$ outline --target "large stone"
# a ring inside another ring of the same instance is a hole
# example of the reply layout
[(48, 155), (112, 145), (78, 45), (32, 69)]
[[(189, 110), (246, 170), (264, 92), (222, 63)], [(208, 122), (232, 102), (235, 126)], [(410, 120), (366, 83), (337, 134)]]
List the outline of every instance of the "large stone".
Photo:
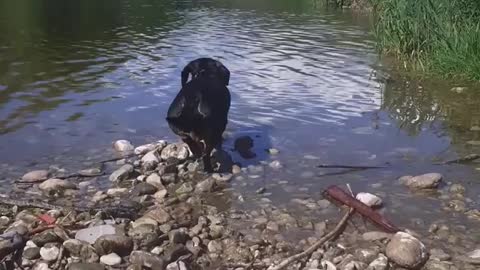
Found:
[(103, 255), (111, 253), (116, 253), (121, 256), (127, 255), (132, 251), (133, 247), (133, 240), (129, 237), (122, 235), (103, 235), (96, 240), (94, 244), (95, 249), (99, 255)]
[(114, 226), (110, 225), (101, 225), (92, 227), (82, 229), (76, 232), (75, 239), (86, 242), (90, 244), (94, 244), (97, 239), (102, 236), (107, 235), (112, 235), (116, 233), (116, 230)]
[(112, 173), (109, 178), (110, 181), (123, 181), (128, 179), (130, 175), (134, 170), (134, 167), (130, 164), (126, 164), (124, 165)]
[(107, 265), (112, 266), (119, 265), (121, 262), (121, 257), (115, 253), (109, 253), (111, 254), (104, 255), (100, 257), (100, 262)]
[(429, 173), (421, 175), (420, 175), (409, 178), (404, 179), (406, 180), (401, 181), (402, 183), (410, 188), (415, 189), (432, 189), (438, 187), (443, 177), (441, 174), (437, 173)]
[(68, 268), (68, 270), (103, 270), (106, 268), (102, 265), (97, 263), (71, 263)]
[(144, 144), (146, 145), (142, 145), (135, 148), (134, 151), (135, 154), (138, 155), (146, 154), (148, 152), (155, 150), (156, 146), (155, 144)]
[(141, 160), (142, 164), (142, 168), (147, 171), (155, 169), (158, 164), (160, 161), (156, 150), (154, 150), (147, 153), (147, 154), (143, 156)]
[(51, 178), (43, 182), (39, 185), (39, 189), (43, 191), (58, 191), (68, 189), (76, 189), (76, 185), (72, 183), (67, 180), (58, 179), (54, 178)]
[(153, 224), (141, 224), (141, 225), (134, 227), (129, 231), (129, 235), (134, 241), (136, 245), (137, 246), (142, 249), (146, 248), (150, 249), (156, 245), (161, 243), (161, 239), (159, 237), (159, 233), (158, 226)]
[(49, 172), (46, 170), (36, 170), (29, 172), (22, 176), (22, 181), (29, 182), (36, 182), (48, 179), (49, 175)]
[(356, 199), (371, 207), (378, 207), (382, 205), (382, 199), (374, 194), (361, 192), (356, 195)]
[(166, 266), (166, 265), (165, 261), (161, 258), (155, 255), (148, 252), (142, 251), (138, 251), (138, 250), (132, 252), (129, 257), (129, 260), (131, 264), (142, 265), (142, 266), (150, 268), (152, 270), (164, 270)]
[(123, 152), (129, 152), (134, 150), (134, 147), (129, 141), (125, 140), (117, 140), (114, 144), (114, 148), (116, 151)]
[(170, 144), (165, 147), (161, 152), (161, 158), (162, 160), (166, 160), (171, 157), (173, 157), (181, 161), (182, 161), (186, 160), (189, 156), (189, 150), (186, 144), (181, 143), (178, 143), (174, 144)]
[(410, 269), (418, 268), (424, 264), (428, 260), (429, 256), (428, 252), (425, 245), (416, 238), (411, 235), (404, 232), (397, 232), (392, 238), (388, 244), (386, 248), (386, 254), (389, 259), (394, 262), (400, 266)]

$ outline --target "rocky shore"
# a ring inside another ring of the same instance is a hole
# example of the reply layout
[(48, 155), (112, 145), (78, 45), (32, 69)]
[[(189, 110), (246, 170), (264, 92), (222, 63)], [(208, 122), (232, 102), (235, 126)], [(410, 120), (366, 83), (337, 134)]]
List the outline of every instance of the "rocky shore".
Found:
[[(37, 194), (44, 200), (36, 201), (15, 198), (16, 203), (2, 197), (0, 211), (0, 229), (4, 236), (12, 233), (25, 239), (25, 247), (12, 258), (25, 269), (45, 270), (50, 269), (92, 270), (101, 269), (165, 269), (169, 270), (204, 269), (271, 269), (287, 258), (307, 249), (331, 230), (342, 215), (342, 209), (326, 200), (296, 200), (298, 204), (310, 211), (311, 215), (296, 216), (287, 209), (277, 207), (267, 200), (260, 201), (261, 208), (250, 210), (231, 209), (225, 201), (211, 199), (231, 194), (231, 183), (252, 168), (243, 168), (233, 163), (226, 153), (216, 153), (215, 157), (220, 173), (209, 175), (202, 172), (201, 164), (189, 158), (189, 150), (184, 144), (161, 141), (136, 147), (126, 140), (116, 141), (113, 148), (126, 157), (104, 162), (99, 166), (81, 170), (72, 174), (61, 168), (53, 168), (28, 172), (17, 183), (28, 193)], [(459, 269), (478, 269), (480, 265), (480, 247), (468, 233), (467, 228), (452, 228), (447, 224), (431, 223), (428, 236), (406, 229), (395, 234), (384, 233), (356, 218), (351, 220), (339, 237), (327, 242), (306, 258), (294, 262), (283, 269), (372, 270), (402, 269), (452, 270)], [(398, 182), (416, 191), (437, 189), (442, 183), (442, 175), (431, 173), (422, 175), (401, 177)], [(479, 215), (478, 210), (465, 208), (464, 186), (453, 184), (448, 186), (449, 200), (444, 207), (470, 215)], [(359, 200), (372, 207), (381, 208), (382, 198), (364, 191), (356, 195)], [(104, 191), (92, 190), (88, 183), (94, 178), (111, 180), (111, 187)], [(16, 253), (10, 249), (13, 239), (0, 240), (0, 254), (8, 259)], [(338, 212), (338, 219), (323, 219), (319, 213), (327, 208)], [(266, 165), (279, 170), (282, 166), (278, 160)], [(114, 162), (113, 170), (107, 173), (106, 164)], [(291, 237), (292, 232), (300, 232), (301, 239)], [(243, 201), (243, 196), (231, 196), (232, 200)], [(3, 270), (12, 266), (4, 261)], [(271, 149), (271, 155), (279, 154), (277, 150)], [(256, 191), (261, 195), (266, 190), (262, 188)]]

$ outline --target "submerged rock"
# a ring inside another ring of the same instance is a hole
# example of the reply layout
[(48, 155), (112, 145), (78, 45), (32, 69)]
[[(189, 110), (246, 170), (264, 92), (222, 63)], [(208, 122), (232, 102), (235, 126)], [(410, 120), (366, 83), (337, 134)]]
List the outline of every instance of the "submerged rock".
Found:
[(428, 260), (429, 256), (428, 252), (424, 244), (416, 238), (409, 234), (402, 232), (397, 232), (388, 244), (386, 248), (386, 254), (389, 259), (394, 262), (400, 266), (411, 269), (417, 268), (423, 265)]
[(426, 174), (420, 175), (412, 177), (406, 178), (400, 178), (399, 181), (410, 188), (415, 189), (432, 189), (438, 187), (443, 177), (441, 174), (437, 173), (428, 173)]
[(37, 170), (29, 172), (22, 176), (22, 181), (27, 182), (37, 182), (48, 179), (49, 175), (49, 172), (46, 170)]
[(59, 191), (67, 189), (76, 189), (76, 185), (72, 183), (67, 180), (58, 179), (54, 178), (52, 178), (43, 182), (39, 185), (39, 189), (43, 191)]
[(114, 144), (114, 149), (117, 151), (122, 152), (126, 152), (133, 151), (134, 149), (134, 147), (129, 141), (125, 140), (117, 140)]
[(112, 173), (109, 178), (110, 181), (114, 181), (114, 182), (127, 180), (132, 172), (134, 171), (134, 167), (130, 164), (126, 164), (124, 165)]

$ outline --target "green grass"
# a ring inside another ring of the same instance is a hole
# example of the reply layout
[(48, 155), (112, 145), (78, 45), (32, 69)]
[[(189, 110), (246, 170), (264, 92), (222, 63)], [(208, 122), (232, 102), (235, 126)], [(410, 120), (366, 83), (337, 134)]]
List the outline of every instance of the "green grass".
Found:
[(410, 67), (430, 73), (451, 77), (461, 77), (480, 81), (480, 1), (476, 0), (370, 0), (374, 7), (375, 21), (375, 33), (378, 47), (383, 53), (392, 54), (411, 64)]

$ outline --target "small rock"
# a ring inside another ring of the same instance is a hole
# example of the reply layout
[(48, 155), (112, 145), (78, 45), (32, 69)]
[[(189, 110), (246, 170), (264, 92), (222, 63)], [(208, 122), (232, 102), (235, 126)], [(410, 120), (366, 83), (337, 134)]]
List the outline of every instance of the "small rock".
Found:
[(329, 207), (331, 203), (329, 203), (331, 202), (325, 199), (321, 199), (323, 200), (319, 200), (317, 203), (321, 209), (324, 209)]
[(448, 203), (448, 207), (455, 211), (460, 212), (465, 212), (466, 210), (466, 203), (464, 201), (458, 200), (453, 200), (449, 202)]
[(58, 256), (60, 251), (58, 247), (53, 244), (51, 244), (49, 243), (42, 247), (39, 252), (42, 259), (46, 261), (52, 261), (57, 260)]
[(480, 259), (480, 249), (475, 249), (477, 250), (474, 250), (468, 253), (467, 256), (468, 257), (472, 259)]
[(195, 187), (195, 192), (200, 193), (209, 192), (213, 191), (213, 190), (215, 186), (215, 179), (211, 178), (208, 178), (198, 183)]
[(357, 249), (355, 252), (355, 257), (359, 260), (365, 263), (370, 263), (377, 257), (379, 253), (377, 250), (369, 249)]
[(279, 152), (280, 151), (274, 148), (269, 148), (271, 149), (268, 149), (269, 154), (273, 155), (277, 155)]
[(426, 266), (422, 269), (429, 270), (450, 270), (450, 264), (448, 263), (443, 262), (435, 260), (430, 260), (424, 265)]
[(132, 191), (132, 194), (136, 196), (149, 195), (151, 195), (157, 192), (158, 190), (155, 186), (145, 182), (141, 182), (136, 185)]
[(260, 188), (256, 190), (257, 195), (258, 194), (262, 194), (265, 193), (266, 189), (265, 187), (260, 187)]
[(153, 173), (147, 177), (145, 182), (156, 187), (159, 189), (165, 189), (165, 188), (162, 183), (161, 178), (157, 173)]
[(85, 169), (78, 171), (78, 175), (79, 174), (86, 177), (98, 176), (102, 174), (102, 172), (100, 168), (92, 168), (88, 169)]
[(461, 194), (465, 193), (466, 190), (464, 186), (460, 184), (452, 184), (449, 189), (450, 192), (456, 194)]
[(178, 144), (170, 144), (165, 147), (161, 152), (161, 159), (163, 160), (167, 160), (168, 158), (173, 157), (179, 160), (179, 161), (183, 161), (186, 160), (189, 156), (189, 150), (187, 146), (185, 144), (181, 143), (176, 143)]
[(133, 240), (129, 237), (122, 235), (104, 235), (95, 240), (94, 247), (98, 254), (103, 255), (111, 253), (116, 253), (122, 256), (128, 255), (132, 251), (133, 247)]
[(184, 183), (175, 191), (178, 194), (191, 193), (194, 189), (192, 185), (188, 182)]
[(374, 194), (362, 192), (356, 195), (356, 199), (360, 200), (362, 202), (367, 205), (371, 207), (378, 207), (382, 205), (382, 199)]
[(100, 257), (100, 262), (107, 265), (111, 266), (118, 265), (121, 263), (121, 257), (114, 253), (109, 253), (111, 254), (104, 255)]
[(106, 268), (102, 265), (97, 263), (71, 263), (68, 268), (68, 270), (103, 270)]
[(223, 248), (221, 243), (220, 242), (216, 240), (213, 240), (209, 242), (207, 246), (209, 252), (212, 253), (221, 253), (221, 252)]
[(317, 223), (314, 225), (314, 229), (315, 229), (317, 235), (319, 236), (323, 236), (325, 234), (326, 230), (326, 222), (322, 221), (322, 222)]
[(228, 182), (232, 179), (233, 175), (229, 173), (219, 174), (221, 173), (214, 173), (213, 175), (212, 173), (212, 178), (216, 180), (216, 181), (227, 182)]
[(129, 236), (131, 236), (136, 244), (139, 248), (150, 248), (156, 245), (161, 243), (161, 239), (159, 237), (160, 232), (159, 234), (158, 226), (153, 224), (142, 224), (140, 225), (132, 228), (129, 232)]
[(367, 270), (386, 270), (389, 268), (388, 259), (385, 255), (381, 254), (379, 254), (378, 258), (371, 262), (366, 269)]
[(153, 270), (161, 270), (165, 269), (166, 265), (165, 261), (161, 258), (155, 255), (148, 252), (142, 251), (138, 251), (138, 250), (132, 252), (129, 257), (129, 260), (131, 264), (136, 264), (141, 265), (145, 267), (147, 267)]
[(166, 185), (175, 183), (177, 182), (178, 174), (174, 173), (166, 173), (161, 176), (162, 182), (162, 183)]
[(55, 232), (51, 229), (50, 229), (35, 235), (31, 239), (33, 243), (34, 243), (38, 246), (42, 246), (48, 243), (57, 242), (61, 240)]
[(164, 255), (164, 259), (166, 263), (170, 263), (174, 261), (177, 261), (180, 257), (188, 255), (191, 255), (191, 252), (182, 244), (178, 244), (176, 245), (170, 246), (165, 250)]
[(183, 261), (179, 261), (177, 262), (173, 262), (167, 265), (167, 266), (166, 270), (188, 270), (187, 266), (186, 265)]
[(459, 94), (464, 92), (467, 88), (468, 87), (452, 87), (451, 90), (453, 92), (459, 93)]
[(240, 166), (239, 166), (235, 164), (235, 165), (232, 166), (232, 172), (233, 174), (237, 174), (241, 173), (241, 169)]
[(123, 181), (128, 179), (130, 175), (134, 170), (134, 167), (130, 164), (126, 164), (124, 165), (112, 173), (109, 178), (110, 181)]
[(151, 210), (144, 215), (144, 217), (152, 219), (160, 225), (164, 224), (171, 220), (171, 216), (165, 210), (161, 208), (156, 208), (152, 210)]
[(217, 239), (223, 236), (225, 230), (224, 226), (211, 224), (209, 227), (210, 231), (210, 235), (212, 239)]
[(76, 185), (72, 183), (67, 180), (53, 178), (47, 180), (43, 182), (39, 185), (39, 189), (43, 191), (56, 191), (68, 189), (76, 189)]
[(107, 190), (107, 195), (112, 197), (121, 196), (129, 192), (127, 188), (111, 188)]
[(432, 259), (436, 259), (440, 261), (447, 261), (451, 259), (451, 257), (449, 254), (445, 253), (445, 251), (441, 249), (440, 249), (435, 248), (430, 250), (430, 258)]
[(387, 233), (379, 231), (369, 231), (371, 232), (367, 232), (362, 235), (363, 240), (368, 241), (379, 241), (387, 239), (390, 239), (392, 236), (392, 234)]
[(425, 263), (428, 259), (429, 255), (426, 248), (424, 244), (414, 237), (409, 234), (402, 232), (397, 232), (392, 238), (388, 244), (386, 248), (386, 254), (389, 259), (394, 262), (400, 266), (413, 269), (417, 268)]
[(148, 152), (155, 150), (156, 146), (155, 144), (147, 144), (139, 146), (134, 149), (134, 153), (137, 155), (142, 155), (147, 153)]
[(281, 161), (276, 160), (274, 161), (272, 161), (269, 165), (271, 168), (275, 169), (279, 169), (283, 167), (283, 165), (279, 162)]
[(38, 262), (33, 266), (32, 270), (51, 270), (48, 265), (48, 263), (44, 262), (40, 262), (42, 261)]
[(158, 151), (154, 150), (147, 153), (147, 154), (143, 156), (141, 160), (142, 166), (143, 169), (146, 170), (146, 171), (155, 169), (158, 164), (160, 161), (158, 155), (157, 157), (157, 152)]
[(181, 228), (179, 229), (173, 230), (168, 233), (169, 241), (174, 244), (185, 244), (189, 237), (187, 230), (183, 228)]
[(99, 261), (99, 257), (95, 250), (93, 246), (87, 244), (82, 246), (80, 252), (80, 256), (79, 256), (82, 260), (83, 261), (89, 263), (95, 263)]
[(40, 256), (40, 248), (36, 247), (29, 247), (25, 248), (23, 253), (23, 257), (30, 260), (34, 260), (39, 258)]
[(85, 244), (81, 241), (76, 239), (70, 239), (63, 242), (63, 245), (65, 249), (66, 250), (73, 256), (79, 257), (81, 253), (82, 248)]
[(29, 172), (22, 176), (22, 181), (29, 182), (37, 182), (48, 179), (49, 175), (49, 172), (46, 170), (37, 170)]
[(125, 140), (117, 140), (114, 144), (114, 149), (117, 151), (122, 152), (126, 152), (133, 151), (134, 149), (134, 147), (129, 141)]
[(437, 173), (429, 173), (421, 175), (415, 176), (406, 180), (404, 184), (410, 188), (415, 189), (432, 189), (437, 187), (441, 181), (443, 177), (441, 174)]
[(331, 262), (327, 260), (322, 260), (321, 263), (322, 269), (329, 270), (335, 270), (337, 269), (335, 265)]
[(107, 235), (112, 235), (116, 233), (116, 230), (114, 226), (110, 225), (101, 225), (92, 227), (82, 229), (76, 232), (75, 239), (86, 242), (90, 244), (94, 244), (96, 240), (102, 236)]
[(161, 202), (162, 200), (163, 202), (166, 197), (168, 193), (169, 192), (165, 189), (161, 189), (154, 194), (153, 195), (154, 199), (160, 202)]
[(271, 231), (274, 232), (278, 232), (279, 230), (279, 226), (276, 222), (270, 221), (266, 224), (266, 229)]

